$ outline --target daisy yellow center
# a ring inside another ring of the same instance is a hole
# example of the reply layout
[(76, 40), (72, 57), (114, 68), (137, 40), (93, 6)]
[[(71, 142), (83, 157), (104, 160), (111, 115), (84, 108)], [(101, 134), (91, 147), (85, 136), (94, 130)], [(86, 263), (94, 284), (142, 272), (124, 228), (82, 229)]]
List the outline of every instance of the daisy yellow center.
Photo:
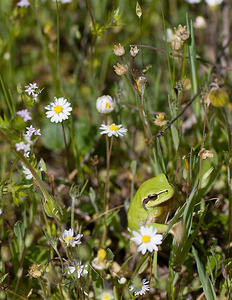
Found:
[(148, 243), (150, 241), (150, 237), (151, 236), (146, 235), (142, 236), (142, 242), (144, 243)]
[(81, 269), (80, 268), (79, 264), (77, 267), (77, 270)]
[(107, 101), (106, 104), (105, 108), (110, 108), (111, 107), (109, 103)]
[(119, 130), (118, 129), (118, 126), (117, 126), (113, 124), (109, 126), (109, 129), (115, 131)]
[(57, 113), (57, 114), (62, 112), (63, 108), (59, 105), (56, 105), (54, 108), (55, 113)]
[(71, 241), (73, 240), (73, 237), (71, 236), (67, 236), (65, 239), (65, 241), (68, 245), (69, 241)]
[(98, 259), (103, 260), (106, 258), (106, 251), (103, 249), (99, 249), (97, 253), (97, 255)]
[(104, 295), (103, 300), (110, 300), (110, 297), (109, 296), (105, 296)]

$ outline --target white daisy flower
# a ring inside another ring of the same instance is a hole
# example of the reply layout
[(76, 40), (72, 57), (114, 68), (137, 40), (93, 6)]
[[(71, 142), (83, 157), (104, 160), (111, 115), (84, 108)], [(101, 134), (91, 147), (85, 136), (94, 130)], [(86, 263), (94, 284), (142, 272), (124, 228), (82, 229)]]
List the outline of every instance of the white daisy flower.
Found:
[(197, 16), (195, 21), (194, 23), (194, 27), (198, 29), (202, 29), (206, 28), (207, 24), (205, 18), (202, 16)]
[(49, 111), (47, 112), (46, 113), (47, 118), (51, 118), (51, 122), (57, 122), (55, 123), (61, 122), (66, 119), (68, 119), (68, 115), (69, 116), (72, 109), (70, 106), (70, 103), (64, 98), (58, 98), (54, 97), (54, 102), (52, 102), (47, 106), (44, 108)]
[(151, 226), (141, 226), (139, 232), (135, 231), (132, 232), (133, 236), (131, 239), (133, 241), (138, 245), (138, 251), (139, 251), (144, 255), (148, 249), (149, 252), (158, 251), (158, 244), (159, 246), (162, 242), (162, 238), (163, 238), (161, 234), (157, 234), (157, 229), (156, 229)]
[(109, 138), (110, 137), (113, 136), (113, 135), (117, 137), (126, 135), (127, 129), (123, 128), (121, 124), (119, 125), (115, 125), (114, 123), (110, 125), (108, 125), (102, 124), (99, 129), (102, 130), (100, 134), (107, 134)]
[(62, 235), (62, 241), (64, 241), (67, 246), (72, 245), (70, 246), (75, 247), (76, 245), (81, 244), (81, 241), (80, 240), (83, 235), (84, 234), (76, 234), (78, 235), (74, 236), (73, 237), (74, 233), (73, 229), (68, 229), (70, 230), (64, 230), (64, 231)]
[(23, 171), (22, 171), (25, 176), (25, 177), (27, 180), (31, 180), (33, 177), (33, 176), (30, 170), (24, 166), (23, 167)]
[(148, 291), (150, 290), (149, 281), (148, 281), (145, 279), (142, 280), (142, 282), (137, 278), (136, 277), (134, 281), (133, 279), (133, 285), (132, 283), (129, 287), (131, 293), (134, 293), (135, 296), (142, 295), (143, 295)]
[(97, 111), (100, 113), (107, 114), (111, 113), (114, 109), (115, 107), (115, 103), (111, 96), (107, 95), (103, 95), (103, 96), (97, 98), (96, 105)]
[(113, 292), (110, 290), (106, 290), (102, 292), (102, 294), (97, 298), (100, 300), (112, 300), (114, 299)]
[(190, 4), (196, 4), (201, 2), (201, 0), (186, 0), (186, 2), (188, 2)]
[(75, 274), (79, 280), (80, 276), (81, 277), (85, 276), (88, 272), (86, 269), (87, 265), (86, 264), (84, 265), (81, 264), (81, 262), (80, 260), (77, 264), (73, 264), (73, 265), (66, 267), (68, 268), (67, 273), (67, 274), (71, 274), (75, 273)]
[(210, 7), (214, 7), (219, 5), (224, 1), (222, 0), (205, 0), (205, 1)]

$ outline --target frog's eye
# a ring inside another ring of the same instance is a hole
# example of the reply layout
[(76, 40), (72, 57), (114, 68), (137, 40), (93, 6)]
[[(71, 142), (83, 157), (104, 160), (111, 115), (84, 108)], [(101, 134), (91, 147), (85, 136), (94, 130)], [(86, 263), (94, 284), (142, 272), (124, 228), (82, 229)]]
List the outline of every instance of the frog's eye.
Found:
[(157, 199), (160, 194), (168, 192), (167, 188), (166, 190), (161, 191), (157, 193), (150, 194), (142, 200), (142, 205), (144, 209), (144, 210), (148, 211), (147, 207), (145, 206), (149, 203), (148, 202), (157, 200)]

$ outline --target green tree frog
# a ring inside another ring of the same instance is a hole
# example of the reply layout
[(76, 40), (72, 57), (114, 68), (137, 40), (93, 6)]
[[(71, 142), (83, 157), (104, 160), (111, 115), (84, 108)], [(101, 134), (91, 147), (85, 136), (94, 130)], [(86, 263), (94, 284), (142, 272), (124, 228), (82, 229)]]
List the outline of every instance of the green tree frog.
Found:
[(138, 231), (141, 225), (151, 225), (156, 228), (158, 232), (163, 232), (167, 229), (167, 225), (163, 224), (164, 223), (168, 213), (171, 209), (172, 205), (172, 200), (174, 193), (174, 188), (169, 183), (164, 173), (159, 175), (144, 182), (139, 188), (131, 202), (128, 212), (128, 226), (130, 230)]

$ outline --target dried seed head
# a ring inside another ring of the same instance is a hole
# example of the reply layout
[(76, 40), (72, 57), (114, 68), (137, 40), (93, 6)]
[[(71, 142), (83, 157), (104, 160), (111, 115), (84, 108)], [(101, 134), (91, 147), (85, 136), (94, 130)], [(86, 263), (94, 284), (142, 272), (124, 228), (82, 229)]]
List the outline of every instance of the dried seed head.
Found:
[(116, 56), (123, 56), (125, 54), (125, 50), (123, 46), (119, 43), (120, 44), (114, 45), (113, 51)]
[(174, 26), (175, 33), (177, 37), (178, 37), (183, 41), (187, 40), (189, 38), (190, 34), (187, 30), (186, 27), (187, 26), (181, 26), (183, 25), (179, 24), (177, 30)]
[(204, 159), (202, 160), (209, 158), (207, 157), (212, 158), (213, 157), (213, 153), (211, 151), (207, 150), (204, 148), (202, 148), (198, 154), (198, 157), (199, 155), (201, 159)]
[(117, 64), (113, 66), (115, 72), (118, 76), (122, 76), (123, 75), (127, 72), (127, 70), (126, 66), (118, 63)]
[(139, 52), (139, 48), (136, 46), (131, 46), (130, 50), (130, 54), (132, 57), (136, 57)]

